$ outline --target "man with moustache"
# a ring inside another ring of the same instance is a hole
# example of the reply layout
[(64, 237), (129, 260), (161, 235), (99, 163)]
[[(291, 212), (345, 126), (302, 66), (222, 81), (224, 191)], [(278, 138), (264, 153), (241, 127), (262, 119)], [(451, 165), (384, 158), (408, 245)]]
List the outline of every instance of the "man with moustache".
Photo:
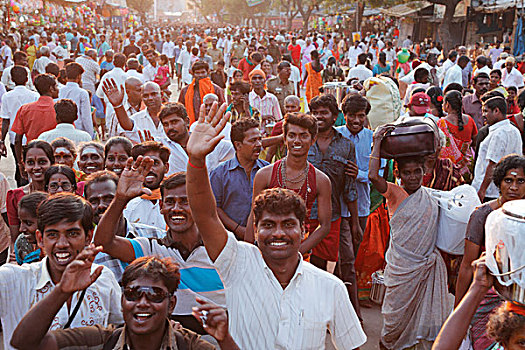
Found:
[(221, 104), (225, 102), (224, 94), (224, 90), (217, 85), (213, 83), (209, 77), (209, 71), (210, 69), (208, 63), (198, 60), (191, 66), (191, 73), (193, 76), (193, 81), (182, 89), (179, 97), (178, 102), (183, 104), (186, 108), (190, 120), (190, 124), (194, 122), (199, 114), (201, 103), (202, 105), (204, 96), (210, 93), (213, 93), (219, 97), (219, 103)]
[(143, 184), (152, 194), (145, 194), (130, 201), (123, 213), (125, 218), (131, 222), (144, 224), (156, 227), (160, 229), (165, 229), (166, 225), (163, 215), (161, 213), (160, 202), (161, 196), (160, 189), (160, 185), (169, 169), (169, 165), (168, 161), (170, 154), (170, 150), (159, 142), (153, 141), (148, 141), (137, 144), (132, 148), (131, 155), (135, 160), (140, 156), (144, 157), (147, 156), (153, 160), (153, 165), (150, 171), (145, 177)]
[(123, 104), (124, 98), (124, 91), (118, 87), (113, 79), (106, 79), (103, 84), (103, 90), (115, 111), (118, 122), (124, 131), (122, 134), (129, 138), (132, 142), (137, 143), (141, 142), (139, 133), (149, 132), (155, 141), (159, 141), (166, 137), (158, 115), (162, 107), (162, 99), (160, 86), (154, 82), (148, 82), (144, 84), (143, 89), (142, 96), (146, 109), (129, 116)]
[(160, 203), (161, 211), (167, 225), (167, 232), (164, 238), (158, 239), (141, 237), (133, 239), (128, 239), (115, 234), (121, 216), (125, 208), (145, 194), (151, 195), (152, 190), (142, 186), (154, 167), (155, 157), (151, 157), (152, 153), (146, 153), (142, 156), (137, 157), (135, 161), (129, 159), (125, 169), (121, 176), (117, 187), (115, 196), (100, 221), (94, 239), (94, 244), (103, 246), (103, 252), (125, 263), (129, 263), (143, 256), (169, 257), (177, 263), (181, 271), (181, 287), (176, 291), (177, 303), (171, 317), (180, 322), (186, 327), (203, 334), (203, 329), (191, 315), (193, 307), (197, 307), (196, 297), (225, 306), (224, 287), (216, 270), (210, 261), (189, 207), (186, 192), (186, 174), (181, 172), (172, 175), (162, 182), (160, 190), (161, 198)]
[[(91, 205), (93, 209), (93, 223), (97, 225), (110, 204), (115, 197), (119, 178), (112, 172), (105, 170), (91, 174), (86, 180), (84, 188), (84, 196)], [(166, 235), (165, 231), (155, 227), (138, 223), (129, 222), (122, 214), (117, 222), (115, 235), (131, 239), (139, 237), (154, 238), (162, 238)], [(106, 266), (112, 271), (119, 284), (121, 281), (123, 272), (126, 266), (116, 259), (107, 254), (100, 252), (93, 261), (97, 264)]]
[(270, 163), (266, 161), (259, 159), (259, 155), (262, 149), (262, 137), (258, 121), (251, 118), (245, 118), (237, 121), (231, 126), (231, 141), (235, 149), (235, 156), (231, 159), (218, 165), (210, 174), (210, 180), (217, 205), (217, 212), (223, 224), (229, 231), (234, 233), (239, 240), (243, 240), (248, 217), (251, 209), (253, 182), (256, 172)]
[(490, 78), (488, 74), (483, 72), (480, 72), (474, 76), (473, 81), (473, 87), (475, 91), (474, 93), (467, 95), (463, 97), (463, 112), (471, 116), (474, 120), (478, 130), (482, 128), (485, 122), (483, 117), (482, 108), (482, 103), (480, 99), (485, 93), (489, 91), (490, 83)]
[[(179, 103), (169, 103), (164, 106), (159, 114), (160, 119), (167, 137), (162, 140), (163, 145), (167, 147), (170, 151), (169, 162), (169, 170), (168, 175), (185, 170), (188, 162), (188, 156), (186, 152), (186, 148), (190, 133), (189, 128), (190, 120), (185, 107)], [(209, 154), (206, 158), (208, 169), (212, 170), (222, 162), (224, 162), (234, 157), (235, 153), (234, 147), (230, 141), (221, 140), (215, 150)]]

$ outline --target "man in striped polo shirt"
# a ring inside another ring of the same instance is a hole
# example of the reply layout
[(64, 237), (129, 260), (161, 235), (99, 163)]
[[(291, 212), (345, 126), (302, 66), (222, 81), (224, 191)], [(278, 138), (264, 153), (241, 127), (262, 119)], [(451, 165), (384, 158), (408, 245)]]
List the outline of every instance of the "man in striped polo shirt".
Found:
[(126, 263), (131, 263), (134, 259), (145, 256), (169, 257), (179, 264), (181, 276), (181, 283), (176, 293), (177, 301), (172, 317), (184, 326), (201, 334), (206, 334), (198, 322), (192, 315), (192, 307), (197, 306), (196, 297), (212, 302), (221, 306), (225, 306), (224, 286), (203, 245), (200, 234), (193, 220), (186, 193), (186, 175), (182, 172), (174, 174), (164, 180), (161, 185), (161, 211), (167, 224), (167, 235), (161, 239), (141, 237), (130, 239), (119, 236), (115, 234), (119, 220), (125, 207), (131, 199), (145, 194), (150, 195), (152, 191), (142, 186), (145, 178), (151, 169), (153, 162), (152, 158), (139, 156), (135, 162), (130, 158), (120, 178), (115, 196), (99, 223), (95, 236), (94, 244), (103, 246), (103, 252)]

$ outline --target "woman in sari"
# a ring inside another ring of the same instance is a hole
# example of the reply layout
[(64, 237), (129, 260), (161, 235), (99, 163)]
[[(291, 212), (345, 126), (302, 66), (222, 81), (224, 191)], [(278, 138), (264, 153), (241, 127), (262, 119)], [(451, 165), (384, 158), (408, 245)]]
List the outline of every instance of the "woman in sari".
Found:
[(442, 149), (440, 157), (449, 159), (455, 164), (459, 166), (461, 175), (468, 181), (472, 178), (472, 169), (474, 165), (474, 152), (471, 146), (478, 132), (475, 122), (471, 117), (462, 113), (462, 96), (460, 92), (456, 91), (448, 91), (445, 96), (443, 105), (443, 109), (448, 115), (444, 118), (440, 119), (438, 123), (439, 128), (443, 131), (446, 137), (446, 145)]
[[(455, 296), (455, 305), (458, 305), (467, 292), (473, 278), (472, 262), (481, 257), (481, 255), (485, 250), (485, 223), (489, 214), (498, 209), (507, 201), (525, 199), (525, 157), (516, 155), (508, 155), (500, 160), (495, 167), (493, 177), (493, 181), (500, 191), (500, 197), (496, 200), (485, 203), (478, 207), (471, 215), (466, 231), (464, 256), (460, 267)], [(490, 348), (495, 342), (486, 334), (486, 325), (491, 314), (495, 308), (502, 304), (502, 300), (494, 290), (490, 289), (485, 295), (473, 318), (470, 334), (474, 350), (484, 350)]]
[(306, 63), (305, 67), (306, 73), (305, 80), (306, 78), (306, 96), (308, 104), (312, 98), (316, 96), (321, 95), (319, 89), (323, 84), (321, 72), (323, 70), (323, 66), (320, 62), (319, 54), (317, 50), (313, 50), (310, 54), (313, 62)]
[(401, 179), (401, 186), (388, 182), (379, 174), (380, 162), (380, 147), (382, 139), (391, 126), (380, 126), (374, 134), (372, 153), (370, 157), (369, 178), (376, 189), (385, 197), (390, 217), (390, 243), (386, 256), (385, 281), (386, 291), (382, 307), (383, 325), (380, 344), (383, 349), (429, 349), (451, 309), (448, 301), (447, 280), (447, 273), (444, 261), (435, 245), (436, 240), (439, 211), (437, 203), (426, 188), (421, 186), (424, 173), (424, 158), (418, 157), (396, 158), (395, 176)]

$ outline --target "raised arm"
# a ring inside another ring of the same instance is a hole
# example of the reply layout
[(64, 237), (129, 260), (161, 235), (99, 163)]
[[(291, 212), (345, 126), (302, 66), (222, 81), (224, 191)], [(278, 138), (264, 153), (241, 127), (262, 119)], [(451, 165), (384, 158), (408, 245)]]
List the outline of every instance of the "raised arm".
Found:
[(439, 333), (432, 347), (433, 350), (444, 349), (458, 349), (467, 332), (473, 316), (485, 295), (492, 285), (493, 279), (488, 270), (485, 264), (485, 258), (484, 257), (472, 263), (474, 271), (474, 281), (467, 293), (459, 305), (448, 318)]
[(102, 217), (95, 233), (94, 243), (103, 247), (103, 251), (113, 257), (125, 262), (132, 262), (135, 258), (135, 254), (131, 242), (127, 239), (116, 235), (117, 228), (124, 209), (130, 200), (143, 194), (151, 194), (150, 190), (142, 186), (146, 175), (150, 172), (153, 160), (147, 157), (139, 156), (135, 162), (132, 158), (128, 159), (126, 166), (119, 180), (115, 197)]
[(382, 141), (386, 132), (392, 129), (392, 126), (384, 125), (377, 128), (373, 136), (373, 146), (369, 164), (369, 178), (372, 183), (377, 190), (381, 193), (385, 193), (387, 190), (387, 181), (378, 173), (381, 167), (380, 150)]
[(102, 249), (91, 244), (91, 245), (78, 254), (74, 261), (69, 264), (66, 268), (59, 283), (50, 293), (31, 308), (20, 322), (15, 330), (11, 339), (11, 345), (17, 349), (41, 349), (59, 349), (53, 336), (48, 331), (56, 315), (67, 300), (72, 297), (73, 293), (88, 288), (91, 284), (95, 282), (102, 272), (103, 267), (101, 265), (91, 274), (91, 268), (94, 258)]
[(133, 130), (134, 123), (129, 117), (123, 105), (124, 93), (112, 78), (104, 79), (103, 86), (103, 90), (107, 97), (109, 101), (114, 107), (115, 113), (119, 123), (123, 129), (129, 131)]
[(214, 198), (209, 179), (205, 161), (206, 155), (212, 152), (223, 137), (220, 133), (224, 128), (231, 114), (225, 112), (227, 106), (224, 104), (219, 108), (215, 101), (208, 115), (204, 116), (205, 106), (201, 106), (199, 118), (195, 128), (192, 132), (187, 144), (187, 151), (189, 158), (187, 169), (187, 193), (193, 218), (198, 228), (211, 261), (215, 261), (220, 254), (227, 241), (227, 232), (217, 214), (216, 202)]

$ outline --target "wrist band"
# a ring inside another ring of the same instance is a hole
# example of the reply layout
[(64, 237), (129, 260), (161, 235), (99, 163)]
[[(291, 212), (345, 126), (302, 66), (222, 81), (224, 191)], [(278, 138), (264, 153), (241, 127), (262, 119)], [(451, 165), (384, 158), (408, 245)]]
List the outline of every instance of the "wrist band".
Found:
[(370, 158), (374, 159), (381, 160), (381, 158), (377, 157), (371, 155)]
[(240, 225), (241, 224), (237, 224), (237, 225), (233, 231), (235, 234), (236, 232), (236, 231)]
[(123, 107), (123, 106), (122, 102), (119, 106), (114, 107), (115, 111), (117, 108)]
[(204, 166), (196, 166), (191, 163), (189, 159), (188, 158), (188, 163), (192, 168), (199, 169), (203, 169), (205, 168), (205, 164)]

